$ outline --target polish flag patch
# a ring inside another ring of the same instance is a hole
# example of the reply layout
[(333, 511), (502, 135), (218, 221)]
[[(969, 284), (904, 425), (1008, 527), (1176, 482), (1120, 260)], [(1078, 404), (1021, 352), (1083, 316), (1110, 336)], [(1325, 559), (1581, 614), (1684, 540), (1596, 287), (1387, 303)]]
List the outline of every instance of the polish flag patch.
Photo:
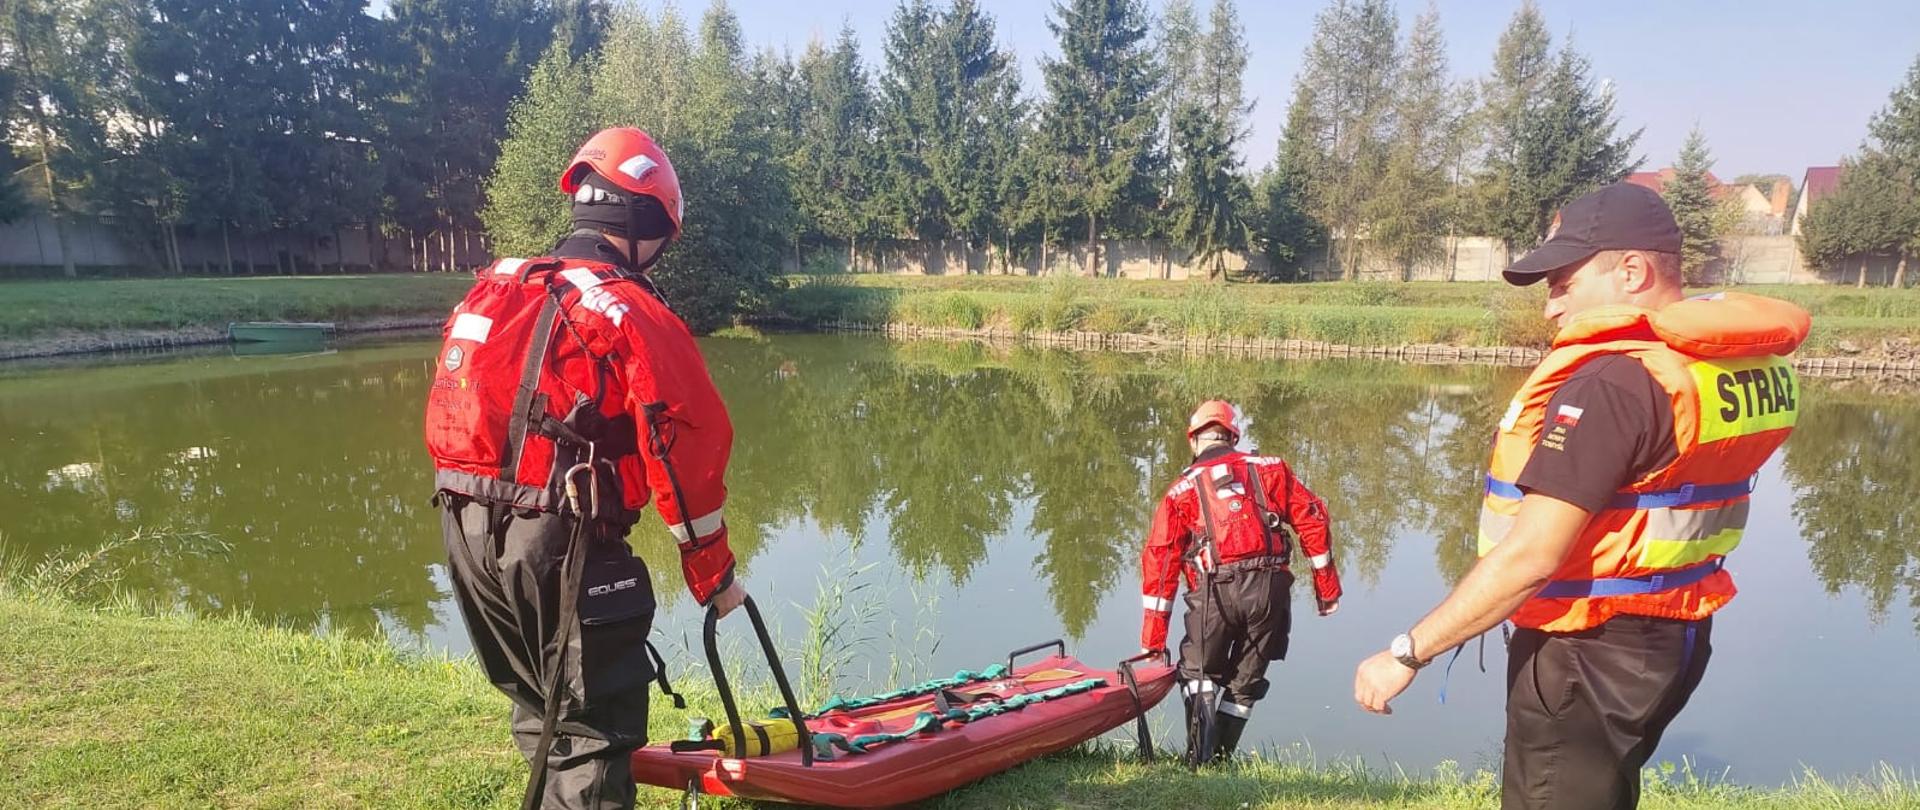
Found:
[(1584, 412), (1582, 408), (1566, 405), (1560, 405), (1554, 418), (1555, 424), (1570, 427), (1575, 427)]

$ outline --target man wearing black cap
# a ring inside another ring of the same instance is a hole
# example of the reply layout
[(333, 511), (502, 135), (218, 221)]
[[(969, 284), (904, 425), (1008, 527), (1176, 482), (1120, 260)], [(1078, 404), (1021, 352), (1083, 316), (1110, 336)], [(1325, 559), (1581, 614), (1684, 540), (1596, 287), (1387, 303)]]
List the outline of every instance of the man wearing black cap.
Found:
[(1807, 335), (1807, 313), (1787, 303), (1733, 292), (1684, 300), (1680, 267), (1681, 235), (1666, 204), (1648, 188), (1616, 183), (1571, 201), (1556, 217), (1544, 243), (1504, 271), (1511, 284), (1549, 283), (1544, 315), (1558, 327), (1552, 350), (1517, 393), (1496, 434), (1479, 528), (1480, 561), (1439, 606), (1357, 669), (1354, 696), (1364, 709), (1381, 715), (1427, 663), (1506, 620), (1517, 626), (1510, 648), (1502, 806), (1509, 808), (1629, 808), (1637, 805), (1641, 768), (1698, 685), (1711, 655), (1711, 616), (1735, 594), (1722, 559), (1740, 542), (1756, 472), (1792, 429), (1797, 413), (1797, 380), (1784, 357)]

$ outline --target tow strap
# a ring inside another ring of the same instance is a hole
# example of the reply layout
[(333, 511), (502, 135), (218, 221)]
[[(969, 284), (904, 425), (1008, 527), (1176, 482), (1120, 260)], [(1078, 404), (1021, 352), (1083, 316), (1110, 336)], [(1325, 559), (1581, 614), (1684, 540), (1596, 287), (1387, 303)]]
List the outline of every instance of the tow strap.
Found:
[(811, 735), (815, 760), (834, 759), (834, 749), (853, 754), (866, 754), (875, 746), (909, 739), (924, 733), (937, 733), (949, 723), (963, 724), (1020, 710), (1029, 706), (1087, 692), (1108, 685), (1103, 678), (1089, 678), (1040, 692), (1020, 694), (1003, 699), (978, 701), (963, 708), (957, 707), (941, 711), (923, 711), (918, 713), (913, 724), (900, 732), (859, 735), (851, 739), (839, 734), (815, 732)]

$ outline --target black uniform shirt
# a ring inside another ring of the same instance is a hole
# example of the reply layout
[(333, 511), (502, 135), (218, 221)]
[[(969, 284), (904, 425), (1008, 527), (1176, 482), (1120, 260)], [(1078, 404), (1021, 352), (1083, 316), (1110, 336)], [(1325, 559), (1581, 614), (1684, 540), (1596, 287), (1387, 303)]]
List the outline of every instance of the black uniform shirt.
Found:
[(1523, 491), (1540, 493), (1596, 513), (1603, 508), (1618, 491), (1647, 474), (1671, 464), (1678, 456), (1674, 417), (1669, 396), (1639, 361), (1624, 355), (1608, 355), (1589, 362), (1577, 370), (1549, 399), (1541, 437), (1516, 483)]

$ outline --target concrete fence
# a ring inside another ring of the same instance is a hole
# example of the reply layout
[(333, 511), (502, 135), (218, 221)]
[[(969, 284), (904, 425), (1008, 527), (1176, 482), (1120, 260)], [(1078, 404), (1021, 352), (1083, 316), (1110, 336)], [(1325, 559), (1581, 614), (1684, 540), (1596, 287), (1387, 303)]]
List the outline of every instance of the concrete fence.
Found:
[[(249, 233), (234, 229), (223, 235), (219, 229), (178, 228), (176, 236), (182, 269), (187, 273), (208, 275), (223, 274), (229, 251), (235, 270), (242, 273), (313, 272), (323, 267), (330, 271), (404, 270), (410, 267), (466, 269), (484, 264), (491, 259), (485, 235), (473, 230), (435, 234), (423, 240), (410, 240), (407, 235), (390, 236), (358, 224), (316, 237), (295, 235), (289, 232)], [(83, 273), (149, 271), (167, 266), (164, 250), (148, 232), (131, 234), (118, 222), (76, 215), (65, 223), (68, 244), (75, 264)], [(0, 227), (0, 278), (10, 271), (55, 272), (65, 264), (54, 222), (42, 211)]]

